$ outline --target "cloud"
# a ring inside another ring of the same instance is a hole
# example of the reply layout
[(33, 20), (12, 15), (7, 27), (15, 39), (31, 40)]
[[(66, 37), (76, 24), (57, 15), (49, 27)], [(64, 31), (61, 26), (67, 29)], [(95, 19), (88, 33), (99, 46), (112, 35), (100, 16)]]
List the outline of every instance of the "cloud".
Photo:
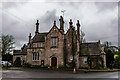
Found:
[[(3, 29), (3, 34), (9, 34), (14, 36), (15, 38), (15, 43), (16, 41), (15, 46), (16, 48), (17, 46), (17, 49), (21, 47), (22, 45), (27, 43), (28, 41), (28, 34), (31, 33), (32, 33), (32, 36), (34, 36), (36, 20), (38, 19), (31, 20), (27, 22), (26, 23), (20, 20), (19, 21), (19, 17), (17, 20), (15, 16), (6, 14), (4, 14), (6, 13), (2, 14), (2, 19), (3, 25), (2, 23)], [(54, 20), (59, 20), (58, 19), (60, 18), (56, 16), (56, 10), (52, 10), (54, 11), (48, 11), (42, 16), (44, 17), (39, 17), (38, 20), (40, 20), (39, 31), (42, 32), (48, 32), (53, 25)], [(57, 25), (59, 22), (57, 21)], [(29, 25), (27, 24), (32, 23)], [(32, 24), (34, 25), (31, 25)]]
[[(3, 26), (2, 30), (3, 34), (9, 34), (14, 36), (15, 37), (15, 41), (16, 43), (14, 44), (17, 44), (16, 47), (19, 47), (21, 43), (21, 42), (24, 43), (21, 41), (26, 41), (27, 40), (25, 36), (23, 35), (26, 35), (26, 31), (28, 31), (24, 25), (21, 24), (24, 24), (18, 21), (12, 16), (6, 15), (7, 14), (2, 14), (2, 26)], [(23, 28), (24, 26), (24, 30)]]
[(41, 17), (40, 18), (40, 31), (42, 32), (46, 32), (47, 30), (47, 32), (52, 28), (54, 20), (56, 20), (56, 25), (59, 25), (59, 18), (60, 17), (56, 16), (56, 9), (55, 9), (51, 11), (46, 11), (46, 13)]
[(12, 2), (7, 1), (9, 2), (2, 2), (2, 8), (4, 9), (15, 8), (19, 6), (21, 6), (28, 2), (29, 0), (24, 1), (26, 2), (22, 1), (24, 2), (19, 1), (15, 2), (16, 1)]
[(117, 4), (115, 3), (111, 3), (107, 2), (103, 3), (88, 3), (90, 2), (84, 3), (85, 2), (79, 3), (76, 2), (72, 3), (40, 3), (33, 2), (29, 3), (29, 2), (24, 4), (12, 3), (7, 6), (7, 4), (4, 4), (4, 7), (7, 8), (3, 10), (2, 18), (3, 24), (3, 32), (6, 34), (10, 34), (14, 36), (15, 38), (15, 46), (18, 48), (20, 48), (23, 44), (28, 42), (28, 36), (31, 32), (33, 37), (35, 33), (35, 27), (36, 21), (38, 18), (40, 25), (39, 23), (39, 28), (40, 32), (47, 32), (52, 28), (54, 20), (56, 20), (56, 23), (59, 28), (59, 16), (62, 15), (61, 10), (66, 10), (66, 12), (64, 14), (65, 25), (65, 29), (66, 31), (69, 27), (69, 20), (71, 19), (73, 20), (73, 24), (76, 28), (76, 20), (80, 20), (81, 25), (81, 29), (85, 32), (86, 36), (85, 37), (87, 41), (96, 41), (100, 40), (104, 42), (105, 41), (109, 41), (116, 45), (117, 33), (118, 26), (116, 25), (118, 24), (117, 21)]
[(112, 10), (118, 6), (118, 2), (95, 2), (96, 7), (99, 9), (99, 12), (107, 10)]

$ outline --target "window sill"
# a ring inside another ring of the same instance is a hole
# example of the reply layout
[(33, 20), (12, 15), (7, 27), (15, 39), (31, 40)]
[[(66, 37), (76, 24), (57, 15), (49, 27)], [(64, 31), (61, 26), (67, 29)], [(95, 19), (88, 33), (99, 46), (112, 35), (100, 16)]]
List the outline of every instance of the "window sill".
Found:
[(56, 46), (51, 46), (51, 48), (59, 48)]
[(45, 49), (45, 47), (32, 47), (29, 49), (36, 49), (40, 48), (41, 49)]
[(39, 60), (31, 60), (34, 61), (41, 61)]

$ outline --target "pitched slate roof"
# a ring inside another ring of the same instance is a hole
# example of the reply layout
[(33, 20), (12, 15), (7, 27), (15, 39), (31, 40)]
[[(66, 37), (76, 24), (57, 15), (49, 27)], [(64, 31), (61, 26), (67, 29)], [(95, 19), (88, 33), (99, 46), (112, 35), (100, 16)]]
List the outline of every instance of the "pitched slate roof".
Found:
[(13, 55), (26, 55), (28, 53), (23, 52), (20, 50), (14, 50), (13, 53)]
[(81, 55), (99, 55), (100, 53), (100, 49), (99, 42), (92, 42), (88, 43), (82, 43), (81, 48)]
[(32, 42), (45, 42), (45, 36), (49, 33), (39, 33), (33, 37)]
[(20, 49), (22, 50), (15, 50), (13, 51), (13, 55), (27, 55), (27, 46), (24, 44), (22, 48)]

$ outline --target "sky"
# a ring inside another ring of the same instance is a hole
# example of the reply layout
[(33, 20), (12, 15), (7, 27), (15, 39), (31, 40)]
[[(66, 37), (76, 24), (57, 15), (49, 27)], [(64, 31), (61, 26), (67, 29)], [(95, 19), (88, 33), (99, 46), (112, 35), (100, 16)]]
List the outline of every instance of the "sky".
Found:
[(13, 2), (12, 0), (11, 2), (6, 0), (0, 4), (2, 4), (2, 6), (0, 6), (0, 14), (2, 18), (2, 22), (0, 19), (0, 23), (2, 24), (2, 33), (5, 34), (9, 34), (14, 36), (15, 40), (15, 49), (20, 49), (23, 45), (28, 43), (28, 39), (29, 33), (32, 33), (32, 38), (35, 34), (35, 25), (37, 20), (39, 20), (39, 32), (47, 32), (52, 28), (54, 20), (56, 20), (57, 26), (58, 28), (59, 26), (59, 19), (61, 15), (63, 16), (62, 10), (65, 10), (64, 15), (64, 19), (65, 23), (64, 26), (64, 30), (67, 31), (69, 27), (69, 22), (71, 18), (73, 22), (73, 26), (75, 26), (76, 28), (76, 24), (77, 20), (79, 20), (81, 25), (81, 28), (80, 28), (85, 34), (85, 38), (87, 42), (95, 42), (99, 40), (103, 43), (106, 41), (113, 43), (111, 44), (117, 46), (118, 44), (118, 4), (117, 2), (109, 1), (104, 2), (90, 1), (92, 2), (86, 1), (87, 2), (83, 1), (75, 0), (74, 2), (66, 0), (61, 2), (54, 0), (52, 2), (49, 0), (44, 1), (44, 0), (39, 1), (37, 0), (34, 1), (30, 0), (19, 1), (19, 0)]

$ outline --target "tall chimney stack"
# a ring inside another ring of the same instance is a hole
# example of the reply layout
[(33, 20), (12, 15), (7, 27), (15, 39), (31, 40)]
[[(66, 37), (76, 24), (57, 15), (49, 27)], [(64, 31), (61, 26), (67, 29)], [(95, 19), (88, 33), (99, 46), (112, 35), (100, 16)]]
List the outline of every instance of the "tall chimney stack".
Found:
[(61, 15), (59, 20), (60, 22), (60, 28), (61, 32), (65, 33), (64, 32), (64, 21), (62, 16)]
[(39, 32), (39, 23), (37, 19), (36, 28), (35, 34), (37, 35)]
[(31, 36), (32, 38), (31, 33), (29, 33), (29, 44), (28, 42), (29, 46), (30, 48), (31, 46)]
[(29, 35), (29, 43), (31, 43), (31, 37), (32, 37), (30, 32)]
[(77, 39), (80, 40), (80, 24), (78, 19), (77, 21), (77, 25), (76, 23), (77, 27)]

